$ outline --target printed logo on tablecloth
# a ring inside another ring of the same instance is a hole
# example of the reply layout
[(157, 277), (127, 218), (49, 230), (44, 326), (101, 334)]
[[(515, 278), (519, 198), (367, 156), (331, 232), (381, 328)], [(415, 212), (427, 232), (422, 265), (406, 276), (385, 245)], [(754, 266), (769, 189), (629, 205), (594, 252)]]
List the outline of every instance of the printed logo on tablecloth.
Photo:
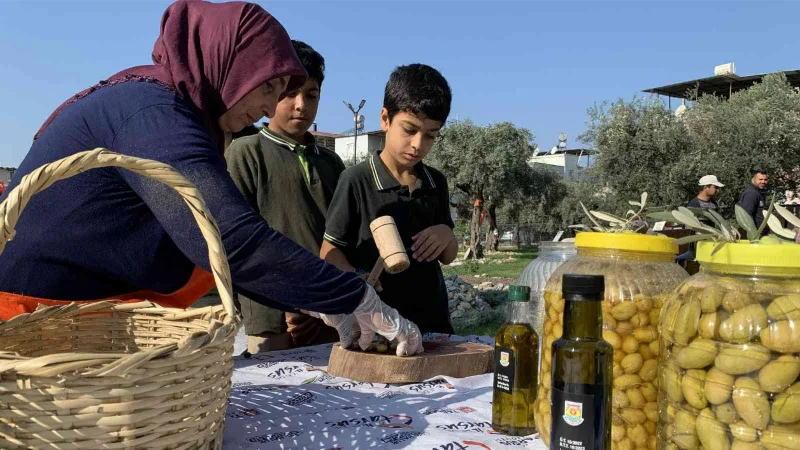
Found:
[(441, 389), (454, 389), (454, 386), (448, 382), (444, 379), (438, 379), (429, 381), (410, 386), (409, 390), (418, 394), (427, 394), (435, 391)]
[(253, 437), (247, 438), (247, 441), (253, 443), (266, 443), (279, 441), (288, 438), (298, 437), (304, 433), (301, 431), (288, 431), (286, 432), (280, 432), (267, 434)]
[(421, 415), (430, 415), (439, 413), (444, 414), (454, 414), (463, 413), (467, 414), (475, 412), (473, 408), (466, 406), (460, 406), (462, 407), (450, 408), (427, 408), (421, 411)]
[(373, 388), (375, 387), (373, 383), (368, 383), (352, 381), (343, 381), (345, 382), (340, 382), (333, 385), (326, 385), (324, 389), (343, 390), (350, 390), (356, 387), (361, 386), (367, 386)]
[(454, 441), (432, 447), (431, 446), (431, 450), (466, 450), (474, 448), (481, 448), (487, 450), (492, 450), (489, 446), (483, 443), (469, 440), (465, 440), (460, 442)]
[(399, 428), (412, 428), (411, 425), (413, 418), (406, 414), (393, 414), (389, 415), (381, 415), (369, 416), (338, 421), (333, 421), (325, 422), (325, 425), (335, 428), (370, 427)]
[[(536, 437), (512, 437), (504, 436), (497, 439), (495, 441), (503, 445), (512, 446), (526, 446), (536, 441)], [(538, 436), (537, 434), (533, 436)]]
[(256, 386), (252, 387), (248, 386), (242, 386), (244, 387), (232, 388), (232, 394), (244, 396), (254, 393), (263, 392), (270, 392), (282, 389), (281, 387), (275, 386)]
[(564, 412), (563, 418), (565, 422), (569, 425), (574, 426), (578, 426), (584, 422), (583, 415), (583, 404), (579, 402), (565, 401)]
[(380, 439), (381, 443), (388, 444), (396, 445), (423, 435), (425, 433), (421, 431), (401, 431), (401, 432), (390, 434), (381, 438)]
[(279, 367), (270, 372), (266, 374), (267, 377), (274, 380), (280, 380), (288, 378), (296, 375), (306, 373), (309, 366), (307, 363), (302, 365), (291, 365)]
[(234, 389), (245, 386), (251, 386), (254, 384), (251, 382), (235, 382), (237, 383), (232, 383), (231, 388)]
[(261, 414), (261, 412), (255, 409), (246, 409), (242, 408), (235, 411), (231, 411), (229, 410), (226, 414), (227, 417), (233, 419), (240, 419), (251, 418), (257, 416)]
[(491, 422), (477, 422), (461, 421), (456, 423), (436, 425), (436, 428), (441, 430), (453, 432), (485, 433), (493, 433)]
[(400, 396), (404, 395), (404, 393), (400, 391), (396, 391), (392, 390), (393, 391), (386, 391), (379, 394), (376, 397), (380, 399), (391, 399)]
[(316, 396), (311, 392), (304, 392), (292, 396), (280, 402), (284, 405), (294, 407), (314, 402), (316, 400)]

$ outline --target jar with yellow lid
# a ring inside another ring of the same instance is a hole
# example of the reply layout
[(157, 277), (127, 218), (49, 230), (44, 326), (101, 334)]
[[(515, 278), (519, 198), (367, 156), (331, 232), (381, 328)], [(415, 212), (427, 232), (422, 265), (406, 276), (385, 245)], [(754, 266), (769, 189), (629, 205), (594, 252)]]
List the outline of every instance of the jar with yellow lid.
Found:
[(716, 243), (706, 242), (698, 244), (696, 253), (701, 271), (684, 282), (662, 307), (659, 405), (660, 413), (659, 442), (662, 449), (733, 449), (800, 450), (800, 302), (800, 244), (766, 244), (763, 239), (761, 244), (745, 242), (727, 243), (712, 255)]
[(550, 278), (544, 290), (545, 310), (541, 364), (535, 414), (537, 428), (544, 442), (549, 446), (551, 423), (551, 350), (553, 342), (562, 335), (564, 302), (562, 295), (562, 275), (567, 274), (596, 274), (605, 276), (605, 291), (602, 303), (603, 319), (603, 337), (614, 349), (612, 404), (612, 449), (655, 448), (658, 416), (657, 401), (657, 375), (659, 350), (658, 325), (660, 309), (665, 296), (669, 294), (689, 276), (674, 260), (678, 250), (670, 238), (632, 233), (604, 233), (582, 232), (576, 238), (577, 256), (561, 265)]

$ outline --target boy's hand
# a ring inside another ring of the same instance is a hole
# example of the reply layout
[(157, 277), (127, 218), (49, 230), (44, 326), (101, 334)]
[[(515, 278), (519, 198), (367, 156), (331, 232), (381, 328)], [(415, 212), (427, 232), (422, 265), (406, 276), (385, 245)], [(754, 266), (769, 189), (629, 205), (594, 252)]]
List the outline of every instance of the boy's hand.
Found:
[(413, 244), (411, 248), (413, 252), (413, 258), (421, 262), (430, 262), (437, 259), (455, 237), (452, 230), (446, 225), (442, 224), (429, 227), (412, 237)]

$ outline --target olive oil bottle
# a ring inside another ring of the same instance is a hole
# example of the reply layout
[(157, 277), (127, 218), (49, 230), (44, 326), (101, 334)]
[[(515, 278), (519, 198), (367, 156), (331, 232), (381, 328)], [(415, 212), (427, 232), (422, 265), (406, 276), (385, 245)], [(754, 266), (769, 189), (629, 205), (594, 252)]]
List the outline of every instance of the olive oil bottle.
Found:
[(531, 324), (533, 307), (530, 303), (530, 288), (526, 286), (509, 286), (508, 295), (509, 304), (507, 320), (495, 336), (495, 371), (493, 395), (492, 428), (499, 433), (516, 436), (524, 436), (536, 433), (534, 410), (538, 382), (539, 338)]
[(602, 316), (601, 303), (604, 292), (604, 277), (596, 275), (582, 275), (564, 274), (562, 281), (562, 289), (564, 301), (563, 335), (552, 344), (552, 379), (551, 402), (552, 426), (549, 447), (554, 450), (607, 450), (611, 448), (611, 406), (613, 363), (613, 347), (602, 339)]

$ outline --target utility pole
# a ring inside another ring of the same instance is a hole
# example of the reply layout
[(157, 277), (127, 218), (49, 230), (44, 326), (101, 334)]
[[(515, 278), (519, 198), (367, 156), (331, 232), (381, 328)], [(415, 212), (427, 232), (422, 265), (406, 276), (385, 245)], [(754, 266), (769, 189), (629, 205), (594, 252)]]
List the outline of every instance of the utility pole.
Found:
[(357, 139), (359, 128), (359, 113), (365, 104), (365, 100), (362, 99), (357, 109), (354, 109), (352, 105), (346, 101), (344, 101), (345, 106), (353, 113), (354, 127), (354, 146), (353, 165), (357, 164)]

